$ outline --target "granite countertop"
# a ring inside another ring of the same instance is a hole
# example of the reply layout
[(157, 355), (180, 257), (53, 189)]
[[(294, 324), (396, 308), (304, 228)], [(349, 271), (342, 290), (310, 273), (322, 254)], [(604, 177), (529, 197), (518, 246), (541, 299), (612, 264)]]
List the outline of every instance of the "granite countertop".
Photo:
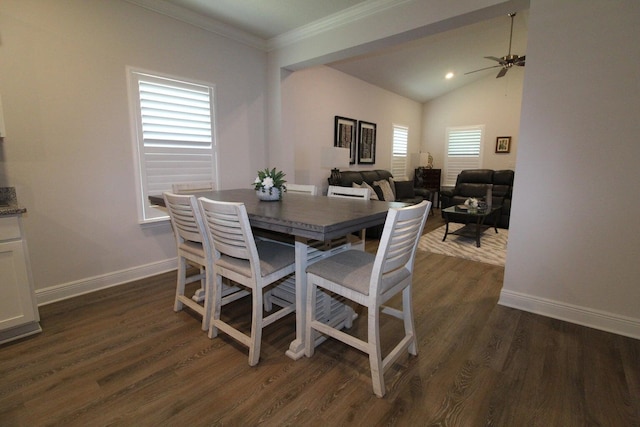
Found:
[(24, 207), (18, 204), (15, 188), (13, 187), (0, 187), (0, 216), (4, 216), (22, 214), (28, 211)]

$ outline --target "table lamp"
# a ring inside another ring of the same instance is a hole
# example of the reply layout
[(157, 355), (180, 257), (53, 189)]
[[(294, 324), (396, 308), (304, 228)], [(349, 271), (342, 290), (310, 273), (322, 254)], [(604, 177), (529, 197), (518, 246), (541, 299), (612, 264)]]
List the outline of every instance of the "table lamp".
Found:
[(415, 153), (412, 155), (417, 163), (417, 167), (421, 169), (432, 169), (433, 167), (433, 158), (429, 152), (422, 152), (418, 153)]
[(327, 169), (331, 169), (331, 175), (329, 179), (329, 185), (338, 185), (340, 181), (340, 167), (348, 167), (350, 163), (350, 148), (334, 147), (326, 147), (322, 149), (321, 158), (321, 166)]

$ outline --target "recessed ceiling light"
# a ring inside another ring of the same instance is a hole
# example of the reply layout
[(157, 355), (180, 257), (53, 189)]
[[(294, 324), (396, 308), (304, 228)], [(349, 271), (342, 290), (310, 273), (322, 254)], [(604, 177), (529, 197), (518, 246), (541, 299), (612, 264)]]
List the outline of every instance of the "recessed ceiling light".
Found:
[(450, 79), (454, 77), (454, 73), (452, 72), (448, 72), (445, 76), (446, 79)]

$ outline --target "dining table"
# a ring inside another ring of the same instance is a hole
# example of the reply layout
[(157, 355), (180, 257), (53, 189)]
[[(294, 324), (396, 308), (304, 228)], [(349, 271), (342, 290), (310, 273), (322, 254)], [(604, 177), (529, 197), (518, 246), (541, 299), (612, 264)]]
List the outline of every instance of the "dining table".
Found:
[[(283, 193), (281, 199), (276, 201), (259, 200), (254, 189), (232, 189), (231, 190), (201, 191), (190, 193), (199, 198), (203, 197), (213, 200), (244, 203), (252, 227), (258, 236), (262, 232), (287, 237), (295, 247), (295, 276), (291, 298), (295, 298), (296, 336), (286, 353), (292, 359), (300, 359), (304, 354), (305, 336), (307, 283), (306, 278), (306, 269), (309, 264), (328, 256), (350, 249), (349, 240), (343, 237), (363, 229), (385, 223), (388, 209), (404, 207), (406, 203), (330, 197)], [(333, 324), (341, 324), (348, 327), (355, 316), (352, 309), (337, 310), (331, 307), (328, 314), (333, 318), (325, 320)], [(151, 203), (160, 206), (165, 206), (163, 196), (148, 196)], [(334, 305), (342, 303), (334, 301)]]

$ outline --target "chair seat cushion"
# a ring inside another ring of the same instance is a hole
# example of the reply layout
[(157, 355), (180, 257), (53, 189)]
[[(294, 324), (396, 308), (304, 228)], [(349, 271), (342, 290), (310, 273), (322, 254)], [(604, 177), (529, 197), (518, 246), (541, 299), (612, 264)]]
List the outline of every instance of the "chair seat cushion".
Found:
[[(260, 262), (261, 274), (263, 277), (288, 266), (295, 263), (295, 250), (292, 246), (271, 241), (257, 240), (256, 245)], [(232, 257), (224, 254), (215, 262), (220, 266), (234, 271), (247, 277), (251, 277), (250, 264), (248, 260)]]
[[(375, 255), (367, 252), (356, 250), (349, 250), (324, 259), (309, 266), (306, 271), (310, 273), (364, 295), (369, 295), (369, 289)], [(405, 267), (384, 276), (381, 288), (382, 292), (405, 278), (410, 276), (410, 273)]]

